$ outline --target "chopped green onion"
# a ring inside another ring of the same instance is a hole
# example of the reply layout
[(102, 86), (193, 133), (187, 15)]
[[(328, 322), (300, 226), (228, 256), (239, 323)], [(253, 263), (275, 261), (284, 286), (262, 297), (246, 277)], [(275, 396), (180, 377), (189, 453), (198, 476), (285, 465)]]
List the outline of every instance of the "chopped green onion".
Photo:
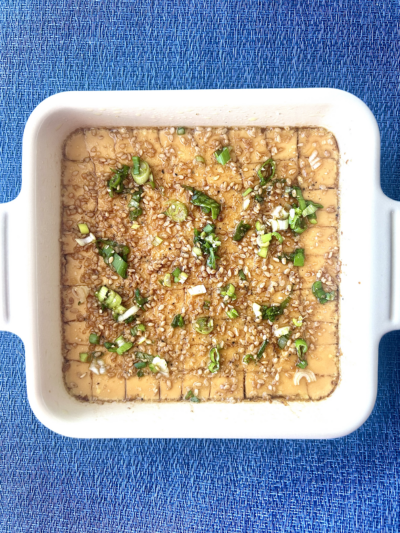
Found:
[(261, 195), (258, 194), (254, 196), (255, 201), (257, 201), (259, 203), (263, 203), (264, 201), (264, 197)]
[(298, 319), (294, 318), (292, 320), (293, 324), (297, 327), (302, 327), (303, 323), (303, 319), (300, 315)]
[(303, 267), (305, 262), (305, 260), (304, 249), (300, 248), (299, 248), (295, 250), (293, 262), (294, 266), (299, 267)]
[(220, 288), (220, 292), (221, 296), (226, 297), (232, 298), (234, 301), (237, 297), (235, 293), (235, 287), (232, 283)]
[(183, 272), (181, 272), (181, 273), (178, 280), (181, 284), (185, 283), (185, 282), (188, 278), (189, 277), (187, 273)]
[(239, 241), (243, 239), (247, 232), (251, 229), (251, 225), (249, 224), (244, 223), (244, 221), (240, 221), (236, 228), (235, 232), (233, 236), (233, 240), (238, 242)]
[(205, 294), (207, 291), (204, 285), (197, 285), (199, 286), (190, 287), (188, 290), (189, 295), (192, 296), (197, 296), (203, 294)]
[(335, 298), (335, 291), (327, 292), (322, 288), (322, 282), (320, 281), (316, 281), (312, 286), (312, 291), (316, 298), (318, 299), (319, 303), (324, 304), (328, 302), (333, 301)]
[(255, 362), (255, 359), (253, 354), (246, 354), (243, 358), (243, 363), (245, 364), (249, 364), (251, 362)]
[(145, 328), (144, 324), (139, 324), (135, 326), (130, 330), (131, 335), (134, 336), (138, 335), (139, 333), (139, 331), (144, 332), (145, 332)]
[(89, 337), (89, 343), (91, 344), (98, 345), (100, 341), (100, 336), (95, 333), (91, 333)]
[(175, 283), (178, 283), (180, 278), (180, 276), (182, 272), (180, 269), (181, 268), (176, 267), (172, 273), (173, 279)]
[(290, 327), (286, 326), (275, 330), (274, 334), (278, 337), (289, 334), (290, 330)]
[(205, 163), (205, 159), (201, 156), (200, 157), (199, 155), (195, 157), (195, 160), (198, 162)]
[(127, 268), (128, 266), (126, 261), (116, 253), (114, 253), (112, 264), (113, 269), (115, 270), (118, 275), (119, 275), (124, 279), (126, 279), (127, 275)]
[(141, 296), (140, 289), (136, 288), (138, 289), (135, 289), (135, 298), (136, 302), (139, 306), (139, 307), (143, 308), (146, 303), (148, 302), (148, 298), (144, 297)]
[(305, 359), (304, 358), (305, 353), (308, 351), (308, 346), (305, 340), (304, 340), (300, 338), (295, 340), (295, 345), (299, 359), (301, 360)]
[[(132, 176), (135, 182), (139, 185), (143, 185), (149, 180), (150, 176), (150, 168), (148, 162), (142, 161), (137, 157), (132, 157), (133, 162), (134, 164), (132, 168)], [(138, 166), (138, 160), (140, 161)]]
[(153, 190), (156, 189), (156, 184), (154, 178), (153, 173), (150, 173), (149, 179), (149, 183), (151, 187)]
[(133, 317), (140, 309), (138, 306), (134, 305), (128, 309), (123, 313), (118, 316), (117, 317), (118, 322), (124, 322), (127, 324), (133, 321)]
[(209, 355), (210, 357), (210, 361), (211, 361), (208, 367), (208, 369), (211, 373), (215, 373), (219, 371), (220, 367), (220, 359), (219, 346), (211, 348)]
[(123, 182), (128, 177), (129, 169), (128, 165), (124, 165), (121, 169), (112, 169), (113, 175), (107, 184), (110, 197), (112, 198), (115, 193), (119, 194), (124, 191), (124, 187)]
[(194, 229), (194, 244), (196, 249), (200, 249), (201, 253), (208, 256), (207, 261), (207, 266), (213, 270), (216, 270), (216, 262), (218, 258), (214, 250), (221, 245), (221, 242), (214, 232), (216, 226), (209, 224), (207, 224), (201, 233), (198, 229)]
[(139, 175), (140, 171), (140, 159), (138, 156), (134, 156), (132, 157), (133, 165), (133, 174), (135, 175)]
[(308, 365), (307, 361), (305, 360), (301, 360), (303, 361), (299, 361), (296, 365), (297, 367), (301, 369), (305, 369)]
[(141, 369), (139, 371), (138, 369), (137, 376), (140, 378), (144, 376), (144, 374)]
[(155, 247), (159, 246), (163, 241), (164, 240), (157, 236), (153, 239), (152, 245)]
[(240, 279), (240, 280), (245, 281), (247, 280), (246, 276), (243, 270), (241, 268), (238, 273), (238, 275)]
[(170, 287), (172, 286), (171, 279), (171, 274), (167, 273), (161, 281), (160, 279), (160, 283), (164, 286), (166, 287)]
[(230, 152), (228, 147), (224, 147), (223, 149), (218, 150), (214, 152), (214, 155), (218, 163), (224, 165), (231, 159)]
[(120, 355), (121, 355), (127, 351), (131, 348), (132, 348), (133, 344), (132, 342), (125, 342), (125, 343), (121, 345), (121, 346), (117, 348), (116, 353)]
[(79, 223), (78, 225), (80, 233), (84, 235), (85, 234), (89, 234), (90, 232), (88, 225), (85, 223)]
[(172, 200), (169, 202), (169, 206), (165, 214), (175, 222), (181, 222), (185, 221), (188, 215), (188, 210), (185, 204), (177, 200)]
[(266, 258), (268, 254), (268, 247), (262, 247), (264, 248), (260, 248), (259, 252), (258, 250), (258, 255), (263, 258)]
[(202, 252), (200, 248), (196, 247), (193, 247), (192, 250), (193, 254), (198, 257), (202, 256)]
[(265, 339), (259, 349), (257, 353), (257, 360), (261, 359), (265, 351), (268, 344), (269, 344), (269, 340), (267, 339)]
[(140, 224), (134, 222), (131, 227), (132, 229), (136, 229), (140, 228)]
[(109, 352), (115, 353), (117, 350), (117, 346), (114, 344), (116, 343), (106, 342), (105, 341), (104, 346)]
[(306, 209), (307, 205), (305, 200), (304, 199), (301, 188), (297, 186), (293, 187), (293, 189), (294, 191), (295, 189), (297, 200), (298, 200), (299, 208), (301, 211), (302, 212)]
[(211, 304), (210, 305), (210, 301), (206, 301), (208, 300), (204, 301), (203, 306), (204, 309), (209, 309)]
[(79, 354), (79, 358), (81, 362), (86, 363), (87, 361), (87, 363), (91, 362), (91, 357), (88, 352), (83, 352)]
[(195, 321), (194, 328), (196, 332), (201, 334), (203, 335), (207, 335), (211, 333), (213, 331), (214, 325), (213, 319), (209, 317), (200, 317)]
[(265, 226), (259, 221), (256, 221), (255, 227), (256, 227), (257, 232), (260, 232), (265, 230)]
[(311, 204), (307, 206), (306, 209), (303, 210), (302, 215), (304, 217), (309, 216), (307, 215), (312, 215), (316, 212), (318, 208)]
[(215, 225), (211, 224), (207, 224), (203, 229), (203, 232), (210, 234), (214, 233), (215, 231)]
[(227, 310), (226, 313), (229, 319), (234, 319), (239, 317), (239, 314), (236, 309), (232, 308), (234, 309)]
[(201, 207), (203, 211), (207, 214), (211, 212), (212, 219), (216, 220), (221, 210), (221, 205), (215, 200), (211, 198), (206, 194), (193, 188), (193, 187), (183, 185), (182, 187), (187, 190), (191, 191), (193, 193), (189, 201), (194, 205)]
[(128, 246), (119, 244), (117, 242), (105, 239), (97, 239), (96, 244), (99, 253), (103, 258), (106, 265), (110, 267), (114, 270), (125, 280), (127, 276), (127, 270), (128, 266), (127, 259), (130, 249)]
[[(282, 301), (280, 305), (274, 306), (264, 306), (266, 305), (261, 306), (261, 315), (263, 320), (269, 320), (270, 322), (274, 322), (277, 318), (283, 314), (285, 309), (289, 303), (290, 301), (290, 297), (289, 297)], [(254, 310), (254, 306), (253, 304), (253, 308)]]
[(135, 362), (134, 367), (138, 369), (142, 369), (146, 367), (147, 365), (147, 363), (142, 361), (140, 361), (136, 363)]
[(143, 188), (140, 186), (136, 191), (132, 193), (131, 198), (128, 204), (129, 214), (130, 220), (134, 221), (135, 220), (141, 215), (142, 215), (143, 211), (140, 207), (140, 203), (142, 196), (143, 192)]
[[(260, 180), (260, 186), (262, 187), (266, 185), (274, 176), (276, 171), (276, 165), (275, 161), (271, 158), (264, 162), (260, 168), (257, 173)], [(266, 175), (264, 177), (263, 173), (263, 169)]]
[(185, 400), (189, 400), (190, 401), (193, 403), (200, 403), (200, 399), (196, 397), (192, 391), (190, 389), (185, 396)]
[(242, 194), (243, 197), (245, 197), (249, 195), (253, 190), (253, 189), (249, 187), (249, 188), (246, 189)]
[[(96, 294), (97, 297), (100, 302), (102, 302), (105, 300), (109, 290), (108, 287), (104, 286), (102, 286), (98, 292)], [(121, 300), (122, 302), (122, 297)]]
[(175, 131), (177, 131), (177, 135), (184, 135), (185, 133), (185, 129), (184, 127), (180, 127)]
[(286, 335), (282, 335), (278, 340), (278, 344), (279, 348), (283, 350), (286, 346), (288, 341), (289, 341), (290, 335), (288, 334)]
[(95, 294), (100, 303), (105, 307), (113, 311), (113, 316), (115, 320), (116, 320), (126, 312), (126, 308), (121, 305), (122, 299), (120, 295), (107, 287), (103, 286)]
[(185, 326), (185, 322), (181, 314), (178, 314), (177, 316), (176, 314), (172, 321), (171, 326), (171, 327), (175, 328), (179, 327), (182, 328)]
[(242, 210), (244, 211), (248, 209), (250, 205), (251, 201), (251, 199), (249, 198), (245, 198), (244, 202), (243, 203)]

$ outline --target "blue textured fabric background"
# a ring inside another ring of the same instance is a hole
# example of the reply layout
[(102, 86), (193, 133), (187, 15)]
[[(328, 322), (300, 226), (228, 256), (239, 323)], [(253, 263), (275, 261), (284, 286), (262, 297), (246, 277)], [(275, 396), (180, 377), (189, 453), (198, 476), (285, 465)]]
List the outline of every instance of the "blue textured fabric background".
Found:
[[(64, 438), (50, 432), (36, 420), (27, 403), (23, 343), (15, 336), (0, 332), (0, 527), (2, 532), (133, 532), (137, 533), (238, 532), (398, 532), (400, 528), (399, 482), (400, 436), (400, 331), (385, 336), (380, 345), (378, 399), (373, 413), (364, 426), (350, 436), (332, 441), (141, 441), (105, 440), (81, 441)], [(0, 0), (1, 47), (0, 76), (0, 145), (2, 169), (0, 176), (0, 202), (15, 199), (21, 187), (21, 142), (25, 121), (38, 102), (59, 91), (84, 90), (292, 87), (337, 87), (354, 93), (370, 107), (377, 118), (382, 136), (382, 186), (385, 193), (400, 201), (400, 156), (399, 3), (391, 0), (360, 1), (297, 1), (201, 0), (179, 1)]]

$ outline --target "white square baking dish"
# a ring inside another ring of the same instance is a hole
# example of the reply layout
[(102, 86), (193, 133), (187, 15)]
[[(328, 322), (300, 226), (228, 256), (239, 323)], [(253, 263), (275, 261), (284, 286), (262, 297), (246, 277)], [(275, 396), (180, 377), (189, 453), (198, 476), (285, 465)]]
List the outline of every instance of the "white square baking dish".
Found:
[[(382, 334), (400, 325), (399, 246), (400, 220), (398, 203), (382, 195), (379, 176), (380, 146), (378, 126), (370, 110), (357, 98), (345, 92), (329, 89), (262, 89), (256, 90), (168, 91), (164, 92), (74, 92), (58, 94), (47, 99), (34, 110), (26, 125), (23, 142), (23, 170), (22, 189), (18, 198), (0, 208), (2, 251), (1, 315), (0, 327), (18, 334), (25, 342), (27, 386), (30, 404), (38, 419), (49, 428), (63, 435), (86, 438), (111, 437), (292, 438), (330, 438), (345, 435), (359, 427), (369, 415), (376, 401), (378, 346)], [(101, 126), (175, 126), (179, 123), (188, 126), (241, 125), (322, 126), (333, 132), (338, 141), (341, 155), (340, 179), (341, 203), (340, 259), (343, 263), (340, 304), (341, 381), (332, 396), (317, 403), (240, 403), (236, 404), (210, 403), (195, 405), (187, 403), (116, 403), (100, 405), (80, 402), (68, 395), (64, 387), (61, 370), (60, 253), (59, 238), (60, 220), (61, 147), (66, 136), (78, 127)]]

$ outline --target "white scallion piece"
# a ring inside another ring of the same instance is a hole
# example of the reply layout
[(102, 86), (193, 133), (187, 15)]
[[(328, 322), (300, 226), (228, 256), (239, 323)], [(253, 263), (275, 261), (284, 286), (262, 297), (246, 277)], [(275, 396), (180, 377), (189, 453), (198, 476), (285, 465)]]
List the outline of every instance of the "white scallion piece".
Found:
[(82, 239), (79, 238), (75, 239), (77, 243), (81, 246), (84, 246), (92, 242), (96, 241), (96, 238), (91, 232), (86, 238)]
[(279, 328), (274, 331), (274, 335), (278, 337), (280, 337), (284, 335), (286, 335), (290, 332), (290, 328), (288, 327), (281, 327), (283, 328)]
[(262, 318), (261, 307), (259, 304), (255, 303), (254, 302), (252, 306), (253, 310), (254, 314), (255, 314), (256, 318)]
[(272, 217), (276, 219), (276, 218), (280, 218), (281, 210), (282, 210), (282, 206), (278, 205), (274, 210), (272, 213)]
[(284, 220), (280, 219), (276, 222), (278, 222), (278, 229), (281, 230), (287, 230), (289, 226), (288, 218)]
[(274, 232), (278, 231), (278, 221), (274, 219), (272, 219), (271, 221), (270, 219), (271, 228), (272, 226), (272, 231)]
[(89, 370), (97, 375), (101, 374), (100, 373), (99, 368), (95, 362), (94, 361), (90, 364), (89, 369)]
[(207, 292), (205, 286), (203, 285), (197, 285), (199, 286), (192, 287), (188, 289), (188, 291), (191, 296), (195, 296), (199, 295), (204, 294)]
[(134, 305), (118, 317), (118, 322), (122, 322), (124, 321), (133, 315), (134, 315), (138, 312), (140, 308), (138, 306)]
[(160, 245), (163, 241), (164, 240), (157, 236), (156, 236), (153, 241), (152, 243), (155, 247)]
[(153, 358), (152, 364), (161, 374), (165, 376), (169, 376), (169, 369), (166, 360), (157, 356)]
[(182, 283), (186, 283), (185, 282), (189, 276), (185, 272), (181, 272), (179, 276), (179, 280), (178, 278), (179, 283), (184, 284)]
[(244, 199), (242, 210), (244, 211), (248, 209), (250, 205), (251, 200), (249, 199), (251, 198), (245, 198), (245, 201)]
[(306, 379), (308, 383), (313, 382), (317, 381), (316, 380), (315, 373), (310, 370), (300, 370), (295, 373), (293, 380), (294, 384), (297, 386), (299, 385), (302, 378)]

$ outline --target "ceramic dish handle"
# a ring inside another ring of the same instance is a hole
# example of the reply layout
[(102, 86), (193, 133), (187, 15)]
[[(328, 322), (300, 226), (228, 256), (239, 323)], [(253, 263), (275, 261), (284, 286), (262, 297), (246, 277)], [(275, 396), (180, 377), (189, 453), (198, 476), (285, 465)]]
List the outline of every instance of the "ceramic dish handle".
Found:
[(379, 287), (381, 290), (379, 298), (383, 305), (381, 308), (381, 316), (383, 319), (383, 327), (382, 334), (386, 333), (393, 330), (400, 329), (400, 203), (385, 196), (383, 198), (383, 213), (385, 213), (386, 222), (389, 226), (390, 230), (390, 239), (387, 240), (389, 248), (386, 253), (383, 242), (379, 244), (377, 252), (378, 256), (379, 274), (380, 282)]
[(27, 239), (28, 232), (26, 226), (28, 218), (24, 212), (23, 202), (20, 195), (17, 199), (5, 204), (0, 204), (0, 317), (0, 330), (9, 331), (21, 336), (24, 326), (24, 315), (28, 307), (28, 281), (30, 269), (26, 257), (28, 256)]

